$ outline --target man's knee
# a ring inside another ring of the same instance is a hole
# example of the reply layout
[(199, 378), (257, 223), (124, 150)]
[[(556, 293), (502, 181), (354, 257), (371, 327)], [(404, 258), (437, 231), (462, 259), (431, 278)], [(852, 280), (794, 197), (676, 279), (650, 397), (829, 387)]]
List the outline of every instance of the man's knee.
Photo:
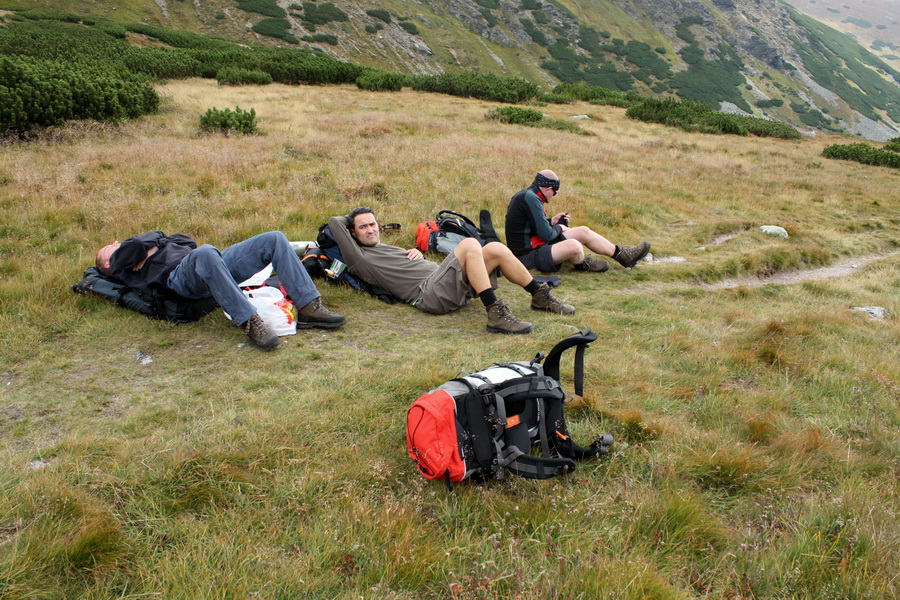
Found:
[(504, 244), (500, 242), (494, 241), (495, 242), (490, 242), (483, 247), (483, 252), (486, 256), (501, 257), (512, 254), (511, 250)]
[(576, 239), (569, 239), (554, 245), (553, 250), (559, 253), (558, 257), (563, 260), (568, 260), (583, 254), (583, 247), (581, 242)]

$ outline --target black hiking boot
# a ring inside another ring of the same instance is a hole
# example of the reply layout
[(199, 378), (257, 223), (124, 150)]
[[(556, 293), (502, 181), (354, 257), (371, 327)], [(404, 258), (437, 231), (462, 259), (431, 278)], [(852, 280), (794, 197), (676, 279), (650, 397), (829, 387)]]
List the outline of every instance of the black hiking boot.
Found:
[(638, 245), (626, 248), (621, 248), (614, 258), (617, 261), (625, 268), (631, 268), (640, 260), (646, 256), (650, 249), (651, 245), (649, 242), (644, 241), (639, 244)]
[(241, 326), (248, 337), (251, 343), (262, 350), (267, 351), (276, 347), (282, 342), (279, 338), (266, 324), (262, 318), (258, 314), (254, 314), (250, 319)]
[(486, 308), (488, 318), (488, 322), (486, 327), (487, 331), (492, 333), (515, 334), (525, 334), (530, 333), (533, 329), (533, 325), (517, 318), (513, 315), (507, 305), (501, 301), (498, 301)]
[(609, 268), (609, 263), (605, 260), (600, 259), (590, 256), (585, 256), (584, 262), (573, 265), (575, 270), (601, 273), (607, 271)]
[(576, 310), (573, 306), (563, 303), (551, 294), (550, 287), (546, 282), (542, 282), (538, 290), (532, 295), (531, 309), (536, 310), (540, 310), (562, 315), (570, 315), (575, 314)]
[(321, 298), (317, 298), (300, 309), (297, 310), (297, 328), (310, 328), (314, 327), (325, 328), (334, 328), (339, 327), (345, 324), (347, 320), (345, 316), (339, 315), (331, 311), (322, 305)]

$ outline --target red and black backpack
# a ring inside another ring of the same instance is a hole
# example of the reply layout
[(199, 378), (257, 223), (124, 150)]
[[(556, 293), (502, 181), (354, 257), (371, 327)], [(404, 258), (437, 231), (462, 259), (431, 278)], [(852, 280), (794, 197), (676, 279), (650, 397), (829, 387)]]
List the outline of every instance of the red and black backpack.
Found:
[(479, 479), (502, 478), (506, 470), (525, 478), (544, 479), (575, 471), (575, 460), (606, 454), (612, 442), (612, 436), (601, 433), (589, 448), (582, 448), (571, 439), (564, 418), (564, 403), (568, 395), (562, 390), (559, 380), (560, 357), (565, 350), (575, 346), (575, 394), (583, 395), (583, 352), (598, 336), (587, 328), (557, 343), (546, 357), (541, 352), (530, 362), (503, 363), (454, 379), (423, 395), (413, 403), (407, 414), (407, 451), (424, 477), (454, 482), (470, 478)]

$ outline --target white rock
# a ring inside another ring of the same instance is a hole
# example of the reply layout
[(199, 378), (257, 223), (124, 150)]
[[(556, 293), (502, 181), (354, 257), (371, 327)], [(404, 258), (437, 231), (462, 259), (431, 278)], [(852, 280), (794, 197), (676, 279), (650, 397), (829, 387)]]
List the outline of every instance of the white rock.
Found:
[(29, 469), (34, 470), (41, 470), (50, 466), (50, 463), (42, 460), (35, 460), (29, 464)]
[(877, 320), (884, 320), (887, 316), (891, 314), (889, 310), (883, 307), (877, 306), (860, 306), (858, 307), (851, 307), (850, 310), (853, 310), (867, 313), (870, 319)]
[(771, 235), (775, 235), (786, 239), (789, 237), (788, 233), (783, 227), (771, 225), (765, 225), (760, 227), (760, 230), (764, 233)]
[(591, 118), (587, 115), (582, 115), (584, 114), (580, 115), (575, 115), (570, 118), (578, 120), (590, 119)]

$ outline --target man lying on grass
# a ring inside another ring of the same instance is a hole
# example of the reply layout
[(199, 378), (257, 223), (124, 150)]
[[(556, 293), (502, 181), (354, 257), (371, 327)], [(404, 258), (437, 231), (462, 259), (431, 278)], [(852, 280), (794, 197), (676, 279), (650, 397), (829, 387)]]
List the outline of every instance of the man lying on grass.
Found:
[(268, 351), (281, 343), (279, 337), (268, 327), (237, 285), (271, 264), (288, 296), (298, 308), (297, 327), (338, 327), (346, 323), (346, 317), (333, 313), (321, 304), (320, 294), (284, 234), (276, 231), (260, 234), (221, 251), (207, 243), (199, 247), (194, 240), (183, 234), (167, 236), (162, 231), (153, 231), (104, 246), (97, 254), (96, 265), (99, 272), (115, 277), (148, 299), (152, 298), (154, 289), (169, 290), (185, 298), (194, 299), (213, 297), (243, 330), (254, 345)]
[(335, 216), (330, 219), (329, 226), (350, 271), (359, 278), (390, 291), (393, 295), (423, 311), (434, 314), (445, 314), (462, 306), (477, 295), (487, 310), (487, 331), (492, 333), (525, 334), (532, 331), (533, 325), (515, 317), (504, 303), (496, 298), (494, 290), (497, 286), (496, 271), (532, 295), (531, 309), (567, 315), (574, 314), (575, 309), (553, 297), (548, 284), (537, 282), (506, 246), (496, 241), (483, 246), (473, 238), (464, 239), (440, 264), (425, 260), (421, 252), (415, 248), (408, 250), (380, 243), (381, 229), (372, 208), (358, 206), (346, 216)]

